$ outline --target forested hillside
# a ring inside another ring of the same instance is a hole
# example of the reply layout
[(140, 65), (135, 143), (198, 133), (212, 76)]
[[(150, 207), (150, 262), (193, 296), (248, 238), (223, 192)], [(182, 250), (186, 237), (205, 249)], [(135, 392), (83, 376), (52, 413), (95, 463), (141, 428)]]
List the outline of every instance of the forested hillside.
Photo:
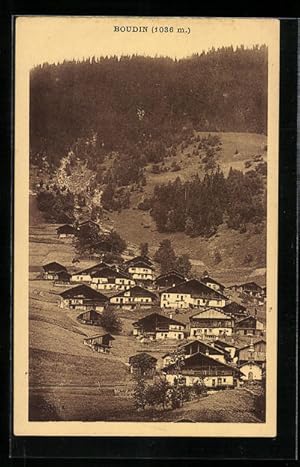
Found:
[[(91, 58), (82, 62), (66, 61), (61, 64), (44, 64), (32, 69), (30, 84), (30, 143), (32, 160), (36, 163), (44, 156), (50, 165), (58, 166), (61, 159), (71, 148), (81, 159), (88, 160), (94, 169), (108, 151), (119, 151), (129, 159), (141, 159), (139, 165), (162, 160), (172, 145), (180, 141), (182, 134), (192, 128), (201, 131), (224, 131), (266, 133), (267, 85), (267, 47), (256, 47), (251, 49), (222, 48), (179, 60), (133, 56)], [(84, 144), (88, 138), (90, 144)]]

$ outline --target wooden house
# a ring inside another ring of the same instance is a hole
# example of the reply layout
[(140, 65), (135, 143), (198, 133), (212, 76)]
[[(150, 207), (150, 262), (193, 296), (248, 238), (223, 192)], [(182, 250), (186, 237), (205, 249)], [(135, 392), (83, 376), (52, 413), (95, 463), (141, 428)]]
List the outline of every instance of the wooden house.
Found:
[(176, 286), (180, 284), (181, 283), (186, 281), (185, 277), (176, 271), (169, 271), (168, 273), (160, 275), (154, 280), (154, 284), (157, 289), (161, 290)]
[(108, 298), (99, 292), (91, 288), (84, 284), (82, 284), (65, 291), (60, 294), (61, 300), (60, 306), (63, 308), (66, 307), (70, 309), (83, 310), (88, 310), (93, 309), (97, 311), (103, 311), (104, 307), (108, 302)]
[(91, 287), (98, 290), (111, 291), (125, 290), (135, 286), (135, 281), (127, 274), (116, 269), (107, 266), (100, 269), (91, 273)]
[(200, 352), (226, 364), (225, 352), (217, 348), (213, 345), (199, 340), (193, 340), (179, 346), (173, 353), (171, 351), (163, 356), (163, 365), (166, 366), (170, 364), (175, 362), (178, 354), (180, 355), (184, 355), (185, 358), (196, 353)]
[(94, 325), (100, 326), (101, 324), (101, 314), (98, 312), (92, 309), (80, 314), (77, 318), (78, 321), (83, 324)]
[(83, 344), (88, 346), (94, 351), (105, 353), (109, 353), (112, 346), (112, 341), (116, 339), (112, 335), (108, 334), (105, 334), (103, 335), (98, 335), (91, 337), (85, 338), (83, 342), (85, 343)]
[[(145, 352), (141, 352), (139, 353), (129, 357), (129, 363), (130, 373), (137, 375), (146, 377), (151, 378), (154, 376), (156, 370), (157, 362), (157, 358), (153, 357), (152, 355), (148, 354)], [(149, 365), (147, 369), (148, 370), (142, 371), (140, 363), (141, 358), (142, 358), (145, 357), (149, 363), (147, 364)]]
[(42, 266), (43, 270), (43, 276), (42, 274), (43, 279), (48, 280), (58, 280), (59, 276), (59, 273), (63, 272), (67, 272), (67, 270), (64, 266), (57, 262), (51, 262), (44, 265)]
[(162, 315), (157, 313), (153, 313), (133, 323), (133, 335), (138, 337), (140, 336), (154, 340), (172, 339), (176, 339), (180, 340), (184, 338), (184, 334), (185, 326), (184, 324), (171, 318)]
[(191, 386), (196, 383), (203, 382), (206, 387), (214, 389), (219, 389), (231, 387), (234, 387), (236, 383), (236, 379), (240, 377), (240, 371), (236, 367), (226, 364), (200, 352), (193, 354), (184, 359), (180, 369), (175, 363), (161, 369), (166, 376), (166, 380), (171, 384), (178, 383), (188, 386)]
[(125, 272), (131, 275), (134, 280), (138, 283), (145, 284), (151, 284), (154, 279), (154, 268), (151, 260), (147, 257), (139, 256), (125, 262), (123, 266)]
[(124, 309), (147, 308), (151, 308), (157, 301), (157, 296), (152, 292), (140, 286), (135, 286), (119, 293), (110, 298), (110, 303), (115, 306)]
[(247, 308), (242, 305), (235, 302), (231, 302), (231, 303), (224, 305), (226, 306), (222, 308), (223, 313), (227, 313), (237, 319), (245, 317), (248, 313), (247, 312)]
[(264, 324), (255, 317), (253, 316), (250, 316), (243, 318), (235, 323), (235, 333), (239, 335), (256, 335), (263, 336), (265, 332), (265, 328)]
[(223, 307), (225, 306), (227, 298), (223, 295), (207, 286), (196, 279), (192, 279), (165, 290), (161, 294), (161, 308), (184, 309), (190, 308)]
[(66, 271), (61, 271), (57, 273), (57, 278), (54, 282), (54, 285), (61, 286), (66, 286), (70, 284), (71, 278), (71, 274), (70, 274)]
[(200, 339), (217, 339), (217, 338), (225, 335), (229, 336), (233, 334), (232, 333), (234, 325), (234, 321), (232, 317), (215, 308), (208, 308), (205, 310), (201, 311), (194, 315), (190, 317), (190, 337)]
[(260, 364), (261, 367), (264, 367), (266, 360), (266, 342), (263, 338), (258, 340), (242, 347), (238, 351), (238, 360), (239, 364), (246, 363), (250, 361)]
[(75, 236), (76, 230), (74, 227), (68, 224), (66, 224), (57, 228), (57, 234), (58, 238), (72, 238)]
[(254, 282), (249, 282), (238, 285), (236, 290), (241, 293), (243, 293), (251, 297), (259, 298), (263, 298), (264, 296), (263, 288)]
[(201, 278), (201, 282), (212, 289), (223, 294), (225, 287), (225, 286), (218, 282), (207, 274), (206, 274)]
[(101, 270), (102, 269), (109, 267), (106, 263), (102, 262), (101, 262), (94, 265), (93, 266), (77, 272), (73, 273), (71, 277), (71, 281), (74, 282), (80, 282), (91, 283), (92, 281), (92, 274)]

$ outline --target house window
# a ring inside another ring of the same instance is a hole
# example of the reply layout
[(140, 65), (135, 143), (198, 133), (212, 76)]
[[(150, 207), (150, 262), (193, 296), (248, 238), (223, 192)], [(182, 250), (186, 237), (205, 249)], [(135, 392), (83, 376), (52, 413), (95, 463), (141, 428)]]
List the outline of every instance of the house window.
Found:
[(218, 378), (217, 380), (217, 384), (220, 385), (222, 384), (222, 378)]
[(226, 382), (226, 378), (223, 378), (223, 382), (225, 383)]

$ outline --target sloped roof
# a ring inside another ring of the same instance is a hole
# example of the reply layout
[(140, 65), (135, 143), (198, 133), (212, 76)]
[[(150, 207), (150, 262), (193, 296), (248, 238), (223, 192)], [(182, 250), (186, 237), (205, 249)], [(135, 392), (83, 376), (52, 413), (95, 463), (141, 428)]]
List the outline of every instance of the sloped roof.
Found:
[(232, 347), (236, 349), (239, 349), (240, 347), (231, 342), (227, 342), (223, 340), (219, 339), (216, 339), (214, 342), (215, 346), (216, 344), (217, 346), (225, 349), (227, 347)]
[(42, 267), (45, 272), (56, 272), (67, 271), (66, 267), (57, 262), (51, 262), (44, 265)]
[(179, 349), (189, 347), (196, 343), (200, 344), (199, 345), (204, 347), (207, 348), (207, 349), (215, 352), (215, 354), (222, 355), (224, 355), (224, 352), (220, 349), (215, 348), (214, 346), (207, 343), (201, 340), (195, 339), (193, 340), (188, 342), (180, 346), (179, 345)]
[(221, 288), (225, 288), (225, 286), (209, 276), (205, 276), (201, 278), (201, 282), (205, 284), (210, 283), (216, 284), (217, 285), (221, 287)]
[(105, 337), (109, 338), (109, 340), (115, 340), (115, 339), (111, 334), (107, 333), (105, 334), (95, 335), (88, 337), (84, 338), (84, 341), (92, 339), (94, 339), (102, 337), (102, 338)]
[(133, 323), (133, 326), (143, 328), (144, 331), (149, 332), (154, 332), (157, 328), (162, 327), (166, 327), (167, 329), (169, 325), (177, 325), (184, 326), (185, 328), (185, 324), (160, 314), (156, 313), (153, 313)]
[(100, 271), (101, 269), (109, 267), (109, 265), (104, 262), (100, 262), (90, 267), (75, 273), (72, 275), (81, 274), (90, 274), (93, 272)]
[(246, 324), (244, 323), (248, 321), (252, 322), (251, 321), (256, 323), (258, 322), (262, 324), (263, 324), (262, 321), (261, 321), (257, 318), (254, 316), (250, 315), (241, 319), (236, 322), (236, 327), (238, 327), (242, 324)]
[(164, 291), (166, 293), (176, 293), (189, 294), (195, 298), (221, 299), (226, 299), (226, 297), (218, 292), (212, 289), (199, 281), (195, 279), (187, 281), (170, 288)]
[(100, 302), (104, 302), (108, 301), (108, 298), (104, 295), (88, 286), (84, 284), (82, 284), (65, 291), (60, 294), (63, 298), (70, 298), (81, 297), (87, 299), (95, 300)]
[(145, 268), (153, 270), (154, 269), (152, 265), (152, 264), (149, 263), (145, 261), (141, 260), (139, 261), (134, 262), (127, 264), (125, 264), (125, 269), (128, 270), (130, 268), (136, 267)]
[(167, 272), (167, 273), (159, 275), (158, 277), (157, 275), (156, 281), (160, 279), (166, 278), (170, 276), (177, 276), (178, 278), (182, 278), (183, 280), (185, 279), (183, 275), (175, 270), (171, 270)]
[(228, 315), (227, 314), (222, 312), (218, 309), (214, 308), (208, 308), (206, 309), (198, 312), (190, 317), (190, 320), (197, 319), (225, 319), (232, 320), (232, 318)]
[(122, 278), (131, 279), (131, 275), (130, 277), (129, 275), (112, 268), (108, 266), (103, 266), (105, 267), (96, 270), (91, 273), (91, 276), (94, 277), (103, 277), (108, 278), (106, 277), (112, 278), (110, 277), (117, 278)]
[(123, 264), (127, 265), (135, 263), (140, 262), (146, 263), (151, 266), (153, 263), (148, 256), (144, 256), (140, 255), (128, 260)]
[(266, 340), (262, 338), (259, 339), (249, 344), (244, 345), (244, 346), (239, 348), (239, 350), (243, 350), (249, 348), (249, 347), (257, 345), (259, 343), (264, 342), (262, 343), (266, 344)]
[[(184, 359), (184, 365), (181, 371), (184, 375), (184, 370), (191, 368), (200, 370), (203, 367), (211, 366), (212, 367), (221, 367), (229, 369), (233, 371), (240, 371), (236, 367), (219, 361), (201, 352), (197, 352), (189, 356)], [(168, 371), (173, 369), (175, 366), (175, 364), (171, 364), (162, 369), (163, 371)]]
[(156, 294), (140, 286), (134, 286), (115, 295), (111, 298), (116, 297), (128, 296), (128, 292), (130, 292), (130, 296), (135, 297), (149, 297), (155, 299), (157, 298)]
[(222, 310), (223, 311), (227, 313), (236, 314), (242, 313), (246, 311), (246, 307), (245, 307), (242, 305), (235, 302), (231, 302), (223, 307)]

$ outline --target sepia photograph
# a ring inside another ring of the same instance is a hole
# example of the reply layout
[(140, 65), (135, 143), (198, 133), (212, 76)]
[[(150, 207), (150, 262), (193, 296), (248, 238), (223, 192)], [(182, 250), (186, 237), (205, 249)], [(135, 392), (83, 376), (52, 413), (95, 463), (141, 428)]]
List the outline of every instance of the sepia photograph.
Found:
[(213, 436), (217, 435), (271, 436), (276, 433), (276, 305), (278, 110), (278, 65), (279, 33), (278, 20), (173, 18), (50, 17), (19, 18), (16, 23), (16, 186), (14, 376), (15, 432), (23, 434), (109, 434)]

